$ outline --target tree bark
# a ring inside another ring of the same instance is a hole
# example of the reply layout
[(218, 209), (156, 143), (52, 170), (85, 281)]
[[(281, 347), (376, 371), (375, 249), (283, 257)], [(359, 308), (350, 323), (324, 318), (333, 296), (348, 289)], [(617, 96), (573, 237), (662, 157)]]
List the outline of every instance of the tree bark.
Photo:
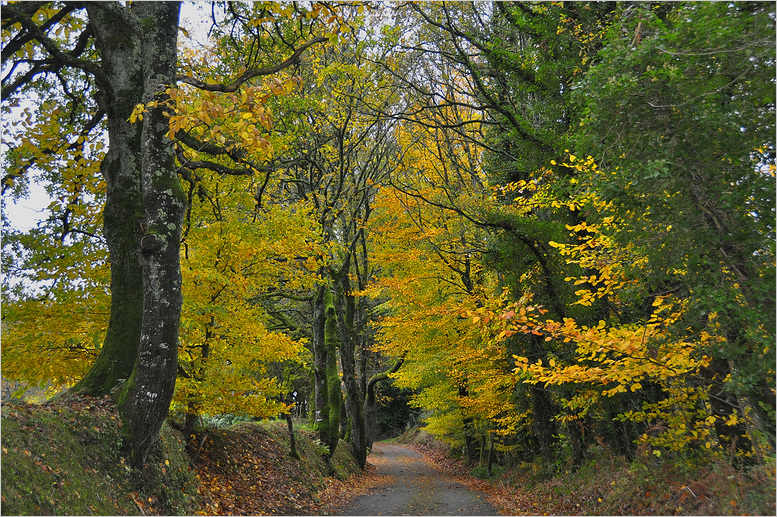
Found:
[(288, 428), (290, 439), (290, 456), (295, 459), (300, 459), (299, 453), (298, 453), (296, 445), (296, 440), (294, 432), (293, 423), (293, 418), (291, 413), (287, 413), (283, 416), (286, 420)]
[(111, 268), (111, 312), (102, 348), (92, 367), (73, 389), (91, 395), (103, 395), (109, 393), (118, 385), (130, 377), (137, 355), (141, 331), (143, 295), (142, 267), (137, 257), (138, 243), (142, 235), (141, 223), (145, 217), (141, 187), (141, 125), (128, 122), (133, 109), (142, 100), (143, 80), (142, 44), (139, 32), (128, 21), (129, 13), (125, 10), (104, 9), (94, 4), (87, 4), (87, 12), (95, 33), (96, 43), (101, 55), (104, 81), (97, 96), (98, 102), (107, 115), (107, 126), (110, 145), (100, 168), (107, 185), (103, 222), (103, 230), (108, 249)]
[(331, 292), (328, 286), (321, 286), (315, 298), (313, 311), (314, 315), (313, 332), (315, 395), (315, 410), (314, 427), (320, 439), (329, 449), (327, 459), (333, 455), (339, 440), (341, 416), (342, 393), (337, 361), (337, 318)]
[(147, 109), (142, 122), (142, 189), (146, 220), (141, 253), (143, 268), (143, 315), (138, 353), (134, 369), (119, 398), (118, 405), (123, 418), (130, 460), (134, 466), (142, 468), (167, 414), (173, 394), (177, 371), (178, 336), (182, 299), (179, 249), (186, 199), (177, 176), (173, 143), (166, 135), (169, 128), (169, 116), (165, 103), (169, 98), (167, 89), (174, 86), (176, 75), (178, 21), (180, 4), (176, 2), (144, 2), (133, 4), (132, 11), (137, 17), (143, 37), (144, 102), (156, 101), (157, 105)]
[(326, 304), (326, 315), (324, 337), (326, 352), (326, 384), (327, 390), (328, 424), (327, 444), (329, 448), (329, 458), (333, 455), (339, 441), (340, 432), (342, 397), (342, 391), (337, 362), (337, 318), (331, 292), (327, 289), (325, 298)]
[(354, 320), (357, 309), (348, 274), (348, 266), (351, 260), (346, 260), (343, 270), (336, 282), (338, 285), (336, 301), (341, 313), (339, 318), (340, 342), (340, 355), (343, 373), (343, 382), (346, 394), (346, 408), (348, 416), (351, 422), (350, 433), (351, 442), (357, 462), (362, 470), (366, 464), (367, 448), (363, 407), (364, 395), (359, 389), (356, 377), (356, 366), (354, 346), (355, 338)]
[[(177, 370), (178, 331), (182, 299), (179, 254), (181, 230), (185, 206), (185, 197), (178, 181), (172, 142), (168, 137), (169, 120), (164, 103), (168, 98), (167, 89), (175, 85), (177, 60), (177, 40), (180, 3), (174, 2), (137, 2), (124, 5), (117, 2), (72, 3), (64, 10), (85, 9), (90, 27), (82, 33), (85, 46), (94, 35), (97, 60), (83, 59), (61, 49), (26, 15), (16, 13), (31, 39), (37, 39), (55, 65), (82, 70), (93, 77), (99, 89), (92, 93), (107, 118), (109, 149), (100, 167), (107, 184), (104, 229), (111, 268), (111, 312), (103, 346), (93, 366), (75, 387), (77, 391), (94, 395), (112, 393), (121, 385), (117, 400), (124, 422), (125, 441), (132, 465), (142, 467), (167, 413), (173, 392)], [(130, 117), (136, 105), (151, 101), (159, 103), (146, 111), (142, 123), (129, 122)]]
[(313, 322), (312, 327), (312, 345), (314, 361), (313, 370), (314, 392), (314, 403), (312, 419), (312, 424), (317, 431), (322, 442), (326, 441), (326, 433), (321, 431), (322, 424), (328, 426), (328, 411), (326, 377), (326, 350), (324, 342), (324, 333), (326, 317), (325, 292), (327, 286), (320, 286), (312, 303)]
[[(466, 452), (466, 465), (473, 465), (476, 455), (476, 449), (474, 423), (473, 417), (468, 416), (464, 416), (462, 421)], [(460, 398), (465, 398), (469, 396), (468, 391), (468, 384), (461, 384), (458, 388), (458, 394)]]

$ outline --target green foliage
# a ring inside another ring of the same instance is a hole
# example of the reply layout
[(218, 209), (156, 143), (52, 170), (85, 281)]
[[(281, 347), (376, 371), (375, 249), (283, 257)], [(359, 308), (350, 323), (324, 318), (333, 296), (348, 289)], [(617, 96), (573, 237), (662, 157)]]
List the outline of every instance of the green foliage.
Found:
[(708, 354), (731, 365), (730, 377), (713, 381), (718, 392), (747, 399), (766, 435), (774, 435), (774, 317), (775, 283), (774, 88), (774, 6), (770, 4), (705, 4), (687, 3), (666, 11), (645, 5), (622, 12), (594, 66), (576, 90), (575, 99), (584, 115), (575, 145), (598, 157), (601, 171), (581, 177), (580, 191), (596, 192), (607, 204), (587, 214), (593, 221), (616, 217), (620, 223), (608, 234), (620, 248), (636, 247), (641, 260), (625, 262), (626, 276), (639, 281), (645, 293), (674, 293), (688, 304), (684, 316), (669, 330), (679, 339), (713, 326), (724, 346), (701, 346), (697, 354)]

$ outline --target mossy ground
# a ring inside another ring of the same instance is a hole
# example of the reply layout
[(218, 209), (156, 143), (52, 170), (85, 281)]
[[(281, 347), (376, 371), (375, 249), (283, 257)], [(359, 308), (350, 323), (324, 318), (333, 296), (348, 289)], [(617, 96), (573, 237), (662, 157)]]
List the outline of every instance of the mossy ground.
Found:
[(2, 515), (134, 515), (150, 509), (156, 513), (190, 514), (199, 507), (197, 484), (182, 438), (166, 424), (143, 472), (132, 469), (126, 463), (121, 452), (121, 423), (114, 404), (108, 397), (100, 398), (65, 396), (43, 405), (25, 404), (2, 404)]

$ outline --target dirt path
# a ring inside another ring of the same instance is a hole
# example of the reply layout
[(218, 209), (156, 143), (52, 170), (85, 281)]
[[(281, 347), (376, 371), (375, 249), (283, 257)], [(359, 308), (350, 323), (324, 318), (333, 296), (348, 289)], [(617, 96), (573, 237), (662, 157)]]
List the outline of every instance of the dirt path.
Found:
[(383, 477), (385, 482), (369, 491), (338, 511), (337, 515), (500, 515), (485, 499), (485, 495), (472, 490), (455, 481), (446, 474), (424, 461), (422, 455), (403, 446), (394, 444), (376, 443), (369, 460), (376, 467), (375, 475)]

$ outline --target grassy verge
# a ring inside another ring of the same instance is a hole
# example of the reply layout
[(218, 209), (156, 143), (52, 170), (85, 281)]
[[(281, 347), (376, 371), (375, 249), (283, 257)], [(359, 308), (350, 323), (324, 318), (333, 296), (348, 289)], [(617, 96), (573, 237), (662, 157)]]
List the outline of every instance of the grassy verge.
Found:
[[(559, 467), (553, 475), (536, 463), (525, 463), (509, 468), (495, 466), (490, 477), (483, 467), (467, 467), (461, 460), (453, 459), (449, 446), (421, 430), (413, 429), (397, 439), (421, 450), (448, 472), (462, 475), (462, 481), (487, 492), (491, 503), (507, 515), (775, 515), (775, 463), (759, 466), (746, 471), (735, 469), (726, 461), (697, 468), (649, 456), (642, 457), (630, 462), (602, 448), (591, 449), (587, 462), (577, 469)], [(481, 478), (467, 481), (464, 474)]]

